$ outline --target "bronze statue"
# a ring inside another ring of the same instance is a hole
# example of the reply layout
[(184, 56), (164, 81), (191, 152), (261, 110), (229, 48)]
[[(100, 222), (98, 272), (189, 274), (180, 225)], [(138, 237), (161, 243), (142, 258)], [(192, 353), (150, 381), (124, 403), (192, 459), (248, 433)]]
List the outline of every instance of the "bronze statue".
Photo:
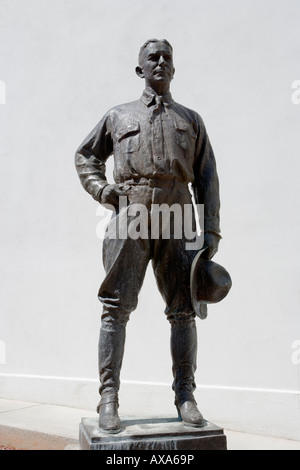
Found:
[[(217, 252), (220, 239), (219, 214), (219, 185), (214, 154), (202, 119), (197, 113), (175, 102), (170, 93), (170, 84), (174, 75), (173, 50), (168, 41), (152, 39), (141, 47), (136, 74), (145, 81), (145, 89), (140, 100), (114, 107), (107, 113), (78, 149), (76, 155), (76, 168), (83, 187), (100, 203), (115, 208), (110, 224), (118, 224), (124, 212), (133, 220), (130, 208), (135, 204), (142, 204), (147, 210), (149, 225), (151, 220), (153, 205), (167, 204), (170, 208), (175, 204), (183, 209), (192, 202), (188, 184), (191, 183), (196, 203), (204, 205), (204, 245), (201, 252), (201, 260), (210, 260)], [(162, 237), (106, 237), (103, 244), (103, 259), (106, 276), (99, 290), (99, 299), (103, 305), (103, 310), (99, 344), (100, 402), (97, 409), (99, 416), (99, 426), (104, 432), (117, 433), (122, 429), (118, 412), (118, 395), (125, 340), (126, 325), (132, 312), (137, 306), (139, 292), (142, 286), (147, 266), (151, 259), (158, 287), (166, 305), (165, 312), (171, 326), (171, 352), (173, 364), (175, 403), (180, 419), (188, 426), (203, 426), (205, 422), (197, 406), (194, 396), (197, 347), (196, 315), (191, 296), (190, 278), (192, 263), (200, 250), (187, 250), (185, 237), (178, 238), (171, 234), (170, 238)], [(106, 160), (114, 154), (114, 174), (115, 184), (108, 184), (105, 174)], [(120, 209), (120, 198), (126, 198), (127, 204)], [(192, 217), (195, 224), (195, 212)]]

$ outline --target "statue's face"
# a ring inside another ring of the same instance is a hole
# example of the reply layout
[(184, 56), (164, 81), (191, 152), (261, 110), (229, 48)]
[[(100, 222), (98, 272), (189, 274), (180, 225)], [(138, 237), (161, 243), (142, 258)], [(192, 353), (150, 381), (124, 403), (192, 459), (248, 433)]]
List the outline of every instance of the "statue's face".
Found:
[(154, 43), (149, 43), (145, 50), (143, 54), (143, 63), (141, 67), (142, 69), (143, 75), (147, 83), (155, 89), (155, 85), (159, 83), (169, 84), (173, 78), (175, 70), (174, 68), (173, 61), (172, 51), (168, 45), (159, 41)]

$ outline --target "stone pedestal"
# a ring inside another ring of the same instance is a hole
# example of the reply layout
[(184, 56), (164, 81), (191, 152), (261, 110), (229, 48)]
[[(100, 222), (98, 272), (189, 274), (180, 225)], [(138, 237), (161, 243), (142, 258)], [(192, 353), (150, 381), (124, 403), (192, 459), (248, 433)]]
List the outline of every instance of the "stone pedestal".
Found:
[(79, 439), (81, 450), (101, 450), (105, 451), (146, 450), (182, 451), (191, 450), (227, 450), (226, 437), (222, 429), (207, 421), (206, 427), (198, 428), (188, 427), (176, 419), (160, 418), (146, 419), (128, 418), (122, 419), (122, 429), (120, 433), (116, 434), (107, 434), (99, 430), (97, 418), (83, 418), (80, 427)]

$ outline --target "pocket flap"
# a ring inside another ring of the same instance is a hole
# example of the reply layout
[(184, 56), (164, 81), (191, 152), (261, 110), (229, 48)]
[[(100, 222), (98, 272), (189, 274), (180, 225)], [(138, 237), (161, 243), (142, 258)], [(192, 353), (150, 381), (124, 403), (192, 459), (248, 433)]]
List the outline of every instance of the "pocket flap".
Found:
[(197, 136), (197, 135), (192, 125), (188, 122), (182, 119), (176, 119), (174, 122), (174, 126), (177, 131), (182, 132), (186, 132), (190, 134), (195, 140)]
[(140, 127), (139, 122), (130, 116), (126, 116), (123, 120), (121, 124), (119, 125), (116, 133), (118, 142), (119, 142), (124, 138), (129, 135), (133, 135), (139, 132), (140, 132)]

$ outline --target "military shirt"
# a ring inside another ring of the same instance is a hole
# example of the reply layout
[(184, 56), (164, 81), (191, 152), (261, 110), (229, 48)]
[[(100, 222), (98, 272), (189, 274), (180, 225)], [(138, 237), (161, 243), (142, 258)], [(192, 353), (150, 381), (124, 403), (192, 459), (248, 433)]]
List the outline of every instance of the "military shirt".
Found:
[(139, 100), (117, 106), (109, 110), (77, 150), (75, 160), (77, 171), (83, 187), (99, 202), (102, 190), (108, 183), (105, 176), (106, 162), (109, 156), (114, 155), (114, 179), (117, 184), (144, 179), (149, 180), (172, 180), (179, 183), (192, 184), (196, 203), (204, 205), (205, 229), (219, 233), (219, 184), (214, 154), (202, 119), (199, 114), (175, 102), (170, 93), (158, 98), (154, 93), (146, 89)]

